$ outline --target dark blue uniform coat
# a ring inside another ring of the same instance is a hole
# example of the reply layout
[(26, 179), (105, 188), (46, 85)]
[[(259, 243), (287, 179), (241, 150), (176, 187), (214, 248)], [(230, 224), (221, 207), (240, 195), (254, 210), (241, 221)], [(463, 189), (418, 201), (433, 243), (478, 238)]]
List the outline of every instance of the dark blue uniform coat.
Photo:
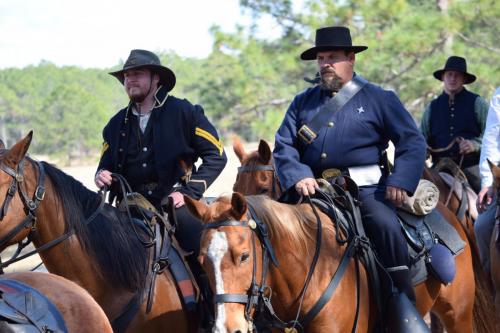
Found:
[(404, 189), (411, 195), (415, 190), (423, 170), (426, 153), (426, 144), (413, 119), (393, 92), (384, 90), (368, 82), (349, 102), (324, 125), (313, 144), (305, 145), (297, 136), (297, 130), (305, 123), (309, 123), (312, 118), (330, 98), (327, 93), (318, 86), (306, 90), (294, 98), (276, 135), (274, 156), (278, 174), (284, 189), (289, 189), (302, 179), (321, 175), (322, 171), (329, 168), (342, 168), (378, 164), (383, 150), (387, 149), (389, 139), (395, 144), (395, 164), (391, 175), (387, 179), (386, 184)]
[[(208, 187), (222, 171), (227, 161), (223, 148), (214, 127), (205, 116), (201, 106), (192, 104), (185, 99), (181, 100), (170, 95), (161, 87), (156, 94), (156, 103), (149, 120), (153, 126), (153, 146), (156, 172), (165, 196), (173, 191), (173, 185), (180, 181), (184, 173), (179, 163), (180, 159), (194, 163), (200, 157), (203, 162), (198, 169), (193, 168), (193, 173), (190, 179), (179, 191), (195, 199), (199, 199)], [(114, 172), (121, 173), (126, 163), (125, 156), (131, 131), (129, 118), (132, 111), (132, 103), (126, 108), (121, 110), (108, 122), (103, 131), (103, 150), (98, 169), (104, 169)]]

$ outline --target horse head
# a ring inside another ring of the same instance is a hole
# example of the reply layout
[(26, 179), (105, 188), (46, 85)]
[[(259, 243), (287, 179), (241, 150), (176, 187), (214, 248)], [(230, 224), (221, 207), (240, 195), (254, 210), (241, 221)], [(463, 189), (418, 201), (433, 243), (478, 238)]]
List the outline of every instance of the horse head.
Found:
[(500, 189), (500, 167), (496, 165), (492, 162), (489, 160), (488, 159), (488, 163), (493, 176), (493, 186), (496, 191), (499, 191)]
[(241, 165), (238, 169), (238, 174), (232, 190), (249, 195), (255, 195), (264, 194), (276, 199), (281, 195), (281, 190), (275, 170), (271, 149), (268, 143), (261, 139), (257, 150), (247, 154), (240, 140), (236, 138), (233, 143), (233, 150), (240, 161)]
[(247, 221), (247, 201), (240, 193), (234, 193), (231, 198), (225, 197), (219, 197), (214, 203), (207, 205), (200, 201), (196, 201), (188, 197), (185, 198), (186, 204), (191, 213), (200, 219), (206, 225), (201, 240), (200, 254), (198, 259), (209, 276), (212, 288), (216, 297), (216, 322), (213, 332), (252, 332), (252, 326), (250, 322), (253, 312), (251, 300), (248, 296), (252, 285), (252, 280), (255, 276), (254, 268), (255, 262), (254, 252), (260, 247), (253, 242), (254, 238), (251, 227), (251, 222)]
[[(25, 177), (27, 172), (31, 172), (30, 163), (25, 165), (24, 160), (32, 139), (32, 130), (26, 137), (22, 139), (9, 149), (6, 149), (0, 156), (0, 195), (0, 250), (3, 250), (6, 246), (20, 242), (31, 232), (31, 228), (28, 227), (30, 222), (35, 222), (25, 213), (29, 210), (26, 199), (32, 197), (32, 193), (37, 186), (36, 179), (29, 179)], [(21, 225), (24, 227), (16, 227)]]

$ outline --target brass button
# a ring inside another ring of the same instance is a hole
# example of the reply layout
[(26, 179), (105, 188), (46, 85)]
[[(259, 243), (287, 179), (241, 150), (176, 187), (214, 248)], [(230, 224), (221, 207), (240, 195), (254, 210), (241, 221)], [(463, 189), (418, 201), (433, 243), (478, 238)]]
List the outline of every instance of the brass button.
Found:
[(123, 148), (119, 148), (119, 152), (123, 152)]
[(147, 147), (143, 147), (143, 151), (145, 152), (149, 149)]
[(455, 128), (452, 126), (451, 125), (450, 130), (453, 130)]
[(328, 156), (327, 155), (326, 153), (322, 153), (320, 157), (323, 159), (324, 159)]
[(333, 127), (334, 125), (334, 123), (333, 122), (329, 122), (328, 125), (328, 127)]
[(454, 107), (451, 107), (452, 112), (454, 109)]
[(453, 137), (453, 135), (454, 134), (450, 133), (450, 137)]
[(118, 164), (118, 167), (121, 168), (122, 166), (122, 164)]
[(452, 119), (454, 116), (453, 112), (451, 115)]
[(146, 165), (148, 164), (144, 163), (142, 165), (144, 168), (148, 166)]
[(123, 132), (121, 134), (122, 137), (125, 137), (126, 134)]

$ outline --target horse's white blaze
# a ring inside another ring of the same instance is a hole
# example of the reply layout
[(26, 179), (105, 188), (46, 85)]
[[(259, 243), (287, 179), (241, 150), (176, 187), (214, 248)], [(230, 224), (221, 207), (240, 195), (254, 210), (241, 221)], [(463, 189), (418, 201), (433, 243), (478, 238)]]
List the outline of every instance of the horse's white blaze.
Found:
[[(216, 294), (225, 294), (223, 279), (222, 280), (221, 263), (223, 258), (228, 249), (228, 244), (226, 234), (223, 232), (214, 232), (210, 241), (208, 248), (207, 255), (213, 264), (214, 268), (216, 289)], [(225, 308), (223, 303), (217, 304), (216, 321), (213, 330), (214, 333), (222, 332), (226, 332), (225, 323), (226, 319)]]

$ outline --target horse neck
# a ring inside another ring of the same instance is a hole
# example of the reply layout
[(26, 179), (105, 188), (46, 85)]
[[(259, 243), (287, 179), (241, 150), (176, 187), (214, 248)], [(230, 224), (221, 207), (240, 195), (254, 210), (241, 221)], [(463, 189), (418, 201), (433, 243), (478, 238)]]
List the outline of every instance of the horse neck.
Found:
[[(112, 304), (116, 302), (109, 294), (121, 295), (117, 289), (116, 293), (111, 292), (117, 288), (107, 282), (99, 270), (98, 267), (84, 250), (75, 234), (68, 239), (48, 250), (41, 252), (40, 256), (48, 271), (54, 274), (62, 276), (77, 283), (89, 292), (93, 297), (101, 306), (108, 315)], [(64, 235), (65, 227), (65, 222), (62, 205), (57, 196), (49, 178), (46, 181), (46, 195), (39, 208), (37, 214), (37, 227), (33, 243), (37, 248)]]
[[(311, 268), (311, 264), (315, 253), (316, 239), (307, 241), (307, 254), (298, 252), (299, 247), (295, 247), (287, 242), (280, 241), (286, 235), (275, 235), (271, 242), (279, 263), (279, 267), (274, 266), (271, 261), (269, 264), (268, 285), (274, 290), (279, 291), (276, 296), (273, 296), (273, 306), (278, 306), (275, 310), (283, 315), (290, 315), (290, 309), (296, 310), (297, 301), (303, 288), (306, 277)], [(344, 251), (335, 240), (335, 236), (328, 232), (323, 228), (320, 255), (311, 280), (307, 290), (315, 289), (315, 286), (326, 278), (330, 279), (334, 271), (338, 266), (341, 257)], [(323, 226), (327, 223), (331, 223), (328, 218), (327, 222), (323, 221)], [(306, 300), (311, 293), (305, 293)]]

